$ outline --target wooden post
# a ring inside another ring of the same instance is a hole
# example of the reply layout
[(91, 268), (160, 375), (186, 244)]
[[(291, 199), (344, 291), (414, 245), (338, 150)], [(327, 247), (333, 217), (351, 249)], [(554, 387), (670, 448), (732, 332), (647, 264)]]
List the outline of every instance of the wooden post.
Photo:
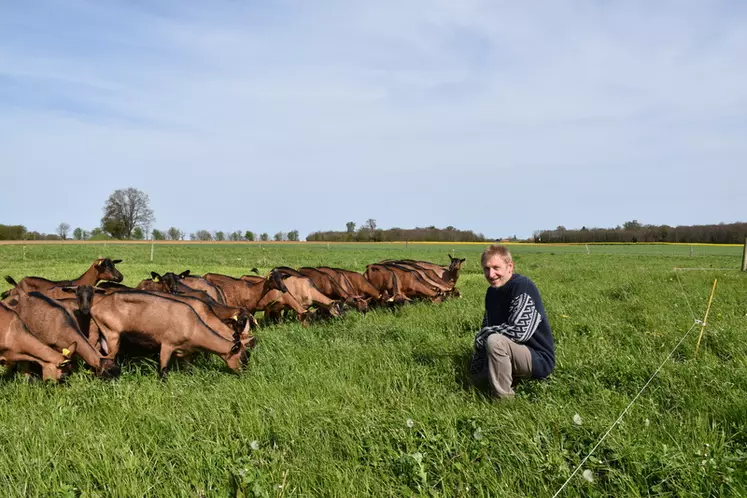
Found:
[(152, 242), (151, 246), (150, 257), (150, 261), (152, 262), (154, 258), (154, 242)]
[(743, 253), (742, 266), (742, 272), (747, 271), (747, 237), (745, 237), (745, 241)]
[(585, 244), (586, 252), (587, 255), (590, 255), (590, 251), (588, 245), (589, 244)]
[(690, 256), (693, 257), (694, 255), (694, 250), (692, 244), (690, 247)]
[(704, 330), (707, 325), (707, 321), (715, 290), (717, 283), (717, 279), (714, 279), (714, 281), (712, 289), (705, 314), (702, 324), (700, 334), (697, 342), (696, 349), (694, 354), (694, 358), (697, 358), (698, 351), (700, 346)]
[[(24, 244), (23, 249), (23, 258), (25, 261), (26, 257), (26, 247)], [(747, 244), (746, 242), (746, 246), (747, 248)]]

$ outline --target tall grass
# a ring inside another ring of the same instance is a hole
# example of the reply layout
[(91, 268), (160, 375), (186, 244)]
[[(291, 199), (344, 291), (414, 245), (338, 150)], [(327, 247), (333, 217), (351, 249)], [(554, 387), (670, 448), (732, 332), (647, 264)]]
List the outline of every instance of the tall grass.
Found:
[(60, 386), (11, 377), (0, 382), (0, 496), (551, 496), (594, 446), (694, 322), (703, 315), (713, 279), (720, 279), (698, 360), (692, 360), (697, 331), (692, 333), (585, 465), (593, 482), (576, 475), (561, 496), (747, 496), (747, 335), (747, 276), (737, 271), (674, 272), (672, 267), (738, 267), (738, 255), (601, 254), (555, 251), (540, 253), (514, 248), (517, 271), (531, 277), (540, 288), (556, 338), (557, 366), (549, 380), (520, 384), (514, 402), (497, 402), (470, 383), (465, 373), (474, 335), (481, 319), (485, 284), (479, 270), (480, 246), (313, 246), (257, 246), (156, 246), (152, 264), (149, 246), (33, 246), (1, 246), (0, 268), (17, 279), (30, 273), (56, 279), (78, 277), (99, 254), (124, 259), (119, 266), (130, 285), (148, 276), (149, 271), (214, 271), (240, 276), (256, 266), (264, 271), (276, 265), (328, 265), (363, 270), (366, 264), (390, 257), (412, 257), (447, 263), (446, 251), (468, 259), (459, 283), (464, 297), (437, 305), (424, 303), (361, 315), (351, 311), (342, 319), (305, 328), (294, 322), (263, 328), (245, 373), (233, 376), (215, 356), (176, 365), (166, 382), (159, 381), (155, 361), (126, 361), (120, 379), (102, 381), (81, 370)]

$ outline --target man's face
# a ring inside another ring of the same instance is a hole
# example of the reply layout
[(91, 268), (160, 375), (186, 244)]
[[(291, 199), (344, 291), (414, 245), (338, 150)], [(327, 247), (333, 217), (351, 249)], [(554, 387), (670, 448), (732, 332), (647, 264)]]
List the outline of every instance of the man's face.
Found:
[(513, 273), (513, 261), (507, 263), (500, 255), (494, 255), (483, 264), (483, 271), (486, 279), (492, 287), (500, 287), (506, 284), (510, 279)]

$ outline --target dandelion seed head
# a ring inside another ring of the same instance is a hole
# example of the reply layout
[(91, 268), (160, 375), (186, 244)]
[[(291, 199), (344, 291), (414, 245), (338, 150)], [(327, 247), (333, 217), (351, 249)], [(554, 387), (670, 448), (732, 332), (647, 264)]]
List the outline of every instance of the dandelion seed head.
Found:
[(650, 426), (650, 421), (647, 417), (644, 422), (645, 426), (648, 427)]
[(412, 428), (414, 425), (414, 421), (412, 419), (408, 418), (406, 421), (406, 425), (408, 428)]
[(581, 417), (577, 412), (573, 417), (573, 420), (574, 424), (578, 425), (582, 425), (583, 423), (583, 421)]
[(594, 481), (594, 476), (593, 472), (589, 469), (587, 469), (583, 471), (582, 476), (585, 480), (591, 483), (595, 482)]
[(253, 440), (250, 444), (250, 448), (253, 450), (258, 450), (259, 448), (259, 444), (257, 440)]
[(481, 428), (478, 427), (474, 432), (473, 434), (473, 438), (478, 441), (483, 439), (484, 436), (482, 432)]

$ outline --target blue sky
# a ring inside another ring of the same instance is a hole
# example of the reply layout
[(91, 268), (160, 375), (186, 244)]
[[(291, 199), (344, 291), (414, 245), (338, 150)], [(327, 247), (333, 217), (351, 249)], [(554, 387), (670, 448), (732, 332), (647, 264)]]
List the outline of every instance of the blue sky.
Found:
[(344, 229), (347, 221), (377, 220), (379, 227), (454, 226), (490, 235), (528, 237), (536, 229), (616, 226), (628, 220), (671, 225), (744, 221), (747, 168), (747, 2), (614, 2), (592, 1), (516, 2), (464, 0), (332, 1), (68, 1), (0, 2), (0, 164), (3, 190), (0, 222), (53, 234), (60, 221), (88, 229), (98, 226), (105, 200), (117, 188), (136, 187), (149, 195), (159, 229), (269, 232)]

